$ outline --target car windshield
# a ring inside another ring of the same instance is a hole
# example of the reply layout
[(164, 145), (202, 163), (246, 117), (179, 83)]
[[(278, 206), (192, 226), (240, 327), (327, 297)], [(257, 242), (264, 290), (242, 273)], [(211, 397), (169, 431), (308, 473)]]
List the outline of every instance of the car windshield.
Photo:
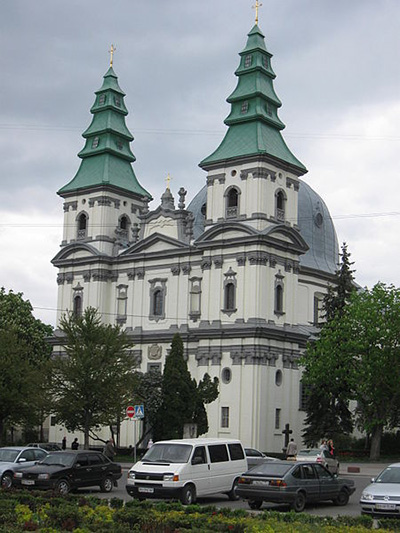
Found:
[(302, 456), (304, 455), (309, 457), (318, 455), (321, 453), (319, 449), (302, 449), (304, 450), (299, 450), (301, 451), (297, 454)]
[(388, 467), (375, 479), (376, 483), (400, 483), (400, 467)]
[(40, 463), (46, 465), (57, 465), (67, 467), (71, 467), (77, 455), (69, 453), (51, 453), (45, 457)]
[(17, 457), (20, 452), (20, 450), (6, 449), (5, 447), (4, 449), (0, 449), (0, 461), (3, 462), (15, 462), (15, 461)]
[(192, 446), (188, 445), (172, 443), (156, 443), (151, 447), (143, 457), (142, 461), (151, 462), (158, 462), (181, 463), (187, 463), (189, 459), (192, 450)]
[(292, 467), (293, 469), (293, 464), (289, 464), (289, 465), (284, 462), (278, 462), (272, 461), (274, 462), (268, 462), (255, 466), (247, 472), (252, 475), (272, 477), (283, 477)]

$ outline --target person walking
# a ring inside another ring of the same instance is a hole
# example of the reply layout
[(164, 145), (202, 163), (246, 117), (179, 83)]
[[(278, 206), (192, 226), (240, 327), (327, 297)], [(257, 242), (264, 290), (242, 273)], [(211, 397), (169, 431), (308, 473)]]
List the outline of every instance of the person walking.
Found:
[(289, 443), (286, 450), (286, 459), (289, 460), (294, 460), (296, 459), (297, 451), (297, 445), (294, 440), (293, 438), (292, 438)]
[(73, 450), (77, 450), (79, 449), (79, 445), (78, 438), (75, 438), (71, 445), (71, 449)]
[(62, 440), (62, 450), (66, 450), (66, 436), (64, 436)]
[(116, 452), (113, 439), (111, 437), (107, 442), (104, 448), (103, 453), (106, 457), (112, 461), (114, 460), (114, 456), (116, 455)]

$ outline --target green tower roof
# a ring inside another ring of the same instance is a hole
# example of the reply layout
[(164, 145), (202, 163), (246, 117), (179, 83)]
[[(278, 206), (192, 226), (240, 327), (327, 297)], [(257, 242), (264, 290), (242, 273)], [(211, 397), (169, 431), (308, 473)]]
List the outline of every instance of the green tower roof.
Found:
[(135, 157), (131, 151), (130, 144), (134, 138), (126, 126), (125, 118), (128, 113), (124, 101), (125, 93), (119, 88), (117, 76), (111, 66), (104, 76), (102, 87), (96, 93), (95, 102), (91, 109), (93, 116), (91, 124), (82, 135), (86, 140), (85, 147), (77, 154), (82, 160), (77, 173), (72, 180), (57, 192), (61, 196), (83, 189), (107, 185), (125, 190), (138, 195), (152, 197), (139, 183), (132, 167)]
[(240, 64), (235, 73), (238, 77), (238, 82), (236, 88), (227, 100), (231, 105), (231, 112), (225, 120), (228, 130), (223, 140), (217, 149), (200, 163), (201, 167), (206, 168), (217, 163), (221, 163), (244, 157), (265, 155), (287, 164), (299, 175), (306, 173), (306, 168), (290, 151), (281, 134), (285, 126), (278, 116), (278, 108), (281, 107), (281, 102), (275, 92), (273, 85), (273, 81), (276, 77), (271, 65), (272, 56), (266, 48), (263, 34), (256, 23), (248, 35), (247, 44), (240, 54)]

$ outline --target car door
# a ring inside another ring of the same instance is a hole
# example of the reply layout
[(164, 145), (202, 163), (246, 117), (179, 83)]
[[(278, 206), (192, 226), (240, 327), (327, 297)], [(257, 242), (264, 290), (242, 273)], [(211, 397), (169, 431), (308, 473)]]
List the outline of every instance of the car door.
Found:
[(329, 500), (334, 499), (337, 494), (337, 481), (329, 471), (323, 466), (319, 464), (315, 464), (314, 468), (317, 473), (320, 485), (320, 500)]
[(24, 465), (25, 466), (29, 466), (34, 465), (35, 461), (36, 461), (35, 454), (34, 455), (35, 450), (33, 449), (29, 449), (22, 451), (18, 458), (16, 462)]
[(100, 485), (101, 482), (106, 476), (108, 468), (108, 462), (101, 453), (92, 453), (88, 455), (89, 457), (89, 465), (91, 469), (90, 477), (94, 485)]
[(210, 465), (208, 460), (205, 446), (196, 446), (193, 452), (191, 460), (191, 475), (192, 479), (196, 486), (196, 494), (200, 496), (204, 495), (209, 493), (210, 481)]
[(306, 490), (307, 496), (307, 501), (315, 501), (319, 500), (320, 496), (320, 486), (318, 477), (315, 469), (314, 468), (314, 464), (308, 463), (310, 464), (304, 464), (301, 466), (302, 470), (302, 487)]
[(88, 454), (80, 453), (77, 456), (74, 466), (72, 470), (72, 480), (73, 484), (77, 487), (82, 487), (91, 486), (96, 483), (94, 483), (92, 467), (90, 466), (89, 461)]

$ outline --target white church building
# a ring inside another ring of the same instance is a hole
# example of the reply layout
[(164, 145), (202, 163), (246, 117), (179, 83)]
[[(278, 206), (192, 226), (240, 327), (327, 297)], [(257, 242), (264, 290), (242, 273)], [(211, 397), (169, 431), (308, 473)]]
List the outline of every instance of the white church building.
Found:
[[(338, 265), (338, 244), (334, 227), (324, 200), (301, 179), (307, 170), (286, 145), (281, 133), (285, 126), (277, 116), (281, 104), (273, 86), (275, 76), (262, 33), (257, 23), (250, 31), (236, 71), (237, 86), (228, 99), (232, 109), (225, 121), (228, 130), (218, 147), (200, 162), (205, 178), (191, 194), (192, 201), (186, 206), (186, 192), (182, 187), (175, 199), (168, 185), (157, 208), (150, 210), (151, 193), (135, 174), (131, 149), (132, 136), (126, 124), (125, 96), (111, 64), (100, 89), (95, 94), (91, 124), (83, 134), (85, 144), (79, 155), (81, 162), (75, 177), (58, 191), (64, 202), (64, 227), (61, 248), (52, 261), (58, 272), (58, 309), (79, 312), (88, 305), (97, 308), (104, 322), (121, 325), (132, 340), (140, 371), (162, 370), (174, 333), (181, 333), (190, 374), (198, 381), (207, 373), (220, 381), (219, 398), (207, 407), (210, 437), (240, 438), (244, 445), (271, 452), (282, 452), (285, 425), (289, 424), (293, 436), (299, 445), (305, 416), (298, 361), (315, 326), (323, 297)], [(130, 421), (124, 420), (121, 427), (120, 446), (134, 445)], [(50, 426), (49, 440), (60, 440), (60, 426)]]

